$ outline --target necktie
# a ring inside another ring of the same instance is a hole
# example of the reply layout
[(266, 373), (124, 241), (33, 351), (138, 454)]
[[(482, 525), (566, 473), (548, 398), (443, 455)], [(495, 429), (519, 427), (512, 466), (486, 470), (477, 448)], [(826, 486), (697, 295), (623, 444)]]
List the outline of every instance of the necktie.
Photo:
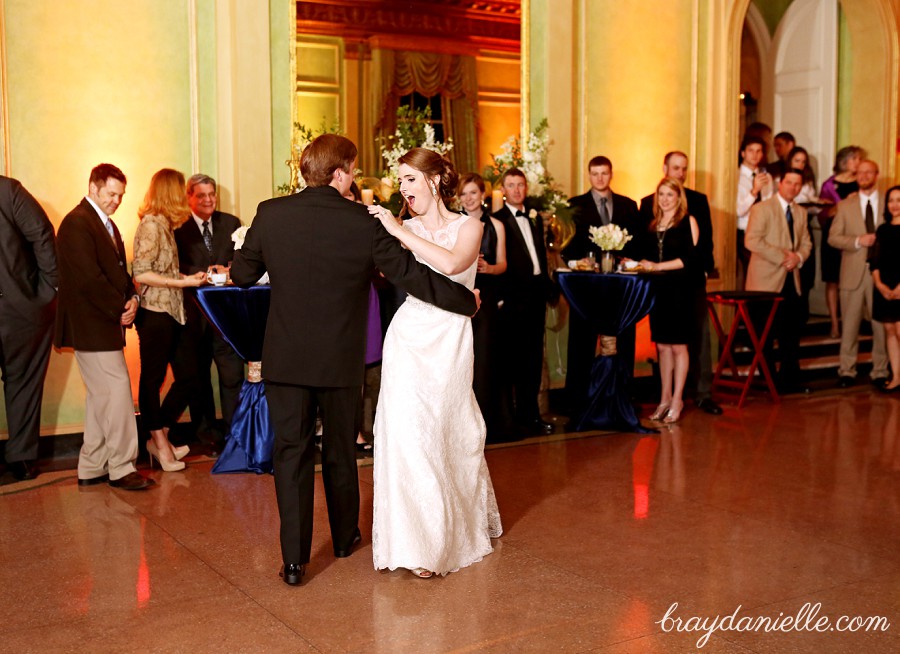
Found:
[(792, 212), (789, 204), (786, 210), (786, 218), (792, 246), (793, 246), (794, 242), (794, 236), (793, 223)]
[[(762, 198), (761, 197), (761, 191), (755, 195), (754, 204), (761, 202)], [(755, 181), (755, 178), (757, 174), (756, 172), (753, 172), (751, 176), (751, 182)]]
[(204, 222), (202, 237), (207, 250), (212, 255), (212, 235), (210, 229), (209, 222), (208, 220)]
[(108, 218), (105, 224), (106, 229), (114, 243), (116, 242), (114, 228), (111, 219)]
[(602, 225), (607, 225), (610, 223), (610, 219), (607, 206), (607, 197), (601, 197), (600, 202), (600, 216)]
[[(874, 215), (874, 211), (870, 200), (867, 200), (865, 212), (865, 222), (866, 232), (870, 234), (875, 232)], [(867, 261), (871, 260), (873, 252), (873, 248), (869, 247), (867, 250)]]

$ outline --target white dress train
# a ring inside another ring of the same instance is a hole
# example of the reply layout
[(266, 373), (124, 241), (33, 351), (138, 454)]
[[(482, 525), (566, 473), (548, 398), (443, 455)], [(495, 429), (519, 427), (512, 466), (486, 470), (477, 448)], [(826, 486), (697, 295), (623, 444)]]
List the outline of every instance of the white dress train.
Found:
[[(485, 425), (472, 388), (473, 368), (473, 340), (470, 318), (443, 310), (410, 296), (396, 313), (387, 332), (383, 350), (381, 389), (375, 419), (373, 537), (373, 558), (375, 569), (422, 568), (444, 575), (479, 561), (492, 551), (491, 539), (501, 536), (502, 528), (494, 492), (483, 452), (485, 440)], [(449, 250), (454, 246), (460, 227), (469, 217), (463, 216), (431, 235), (416, 217), (405, 222), (404, 228)], [(472, 289), (477, 269), (475, 262), (465, 271), (450, 278)]]

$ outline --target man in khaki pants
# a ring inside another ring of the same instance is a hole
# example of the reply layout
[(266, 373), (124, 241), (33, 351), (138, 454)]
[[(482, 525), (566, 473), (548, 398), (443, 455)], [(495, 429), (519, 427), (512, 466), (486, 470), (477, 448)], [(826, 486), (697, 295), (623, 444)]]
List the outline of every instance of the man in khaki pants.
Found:
[(829, 235), (828, 244), (842, 251), (839, 285), (842, 322), (838, 386), (844, 389), (855, 384), (860, 324), (863, 319), (870, 321), (873, 334), (872, 367), (871, 380), (876, 386), (881, 387), (888, 379), (888, 362), (883, 324), (872, 320), (873, 282), (868, 263), (875, 240), (875, 231), (882, 222), (883, 207), (876, 186), (879, 170), (877, 164), (870, 160), (861, 161), (856, 175), (860, 192), (852, 194), (838, 204), (837, 212)]
[(126, 179), (121, 170), (110, 164), (102, 164), (91, 170), (88, 195), (62, 220), (57, 237), (59, 281), (59, 301), (54, 344), (58, 347), (72, 347), (86, 388), (84, 439), (78, 462), (78, 484), (84, 486), (107, 482), (111, 486), (128, 490), (143, 490), (156, 483), (138, 474), (134, 464), (138, 451), (137, 434), (130, 380), (124, 357), (124, 329), (133, 323), (139, 302), (126, 266), (124, 245), (118, 229), (110, 218), (120, 204), (125, 191)]

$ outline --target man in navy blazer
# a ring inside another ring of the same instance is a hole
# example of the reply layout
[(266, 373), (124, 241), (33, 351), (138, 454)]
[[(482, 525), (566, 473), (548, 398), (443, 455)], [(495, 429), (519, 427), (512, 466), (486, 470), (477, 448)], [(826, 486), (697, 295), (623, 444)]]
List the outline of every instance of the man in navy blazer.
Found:
[[(599, 248), (591, 242), (589, 227), (613, 223), (625, 229), (633, 238), (619, 254), (636, 259), (641, 258), (634, 249), (638, 239), (634, 238), (639, 227), (637, 205), (631, 198), (613, 192), (610, 186), (613, 176), (612, 162), (606, 156), (595, 156), (587, 163), (591, 188), (586, 193), (569, 199), (569, 205), (572, 210), (576, 231), (572, 239), (562, 252), (563, 260), (582, 259), (590, 252), (599, 253)], [(582, 408), (587, 399), (598, 334), (574, 311), (570, 311), (567, 353), (566, 392), (570, 415), (575, 416)], [(620, 356), (631, 362), (629, 369), (633, 368), (634, 350), (633, 330), (619, 337), (618, 346)]]
[(321, 412), (325, 430), (322, 453), (323, 477), (335, 557), (348, 557), (361, 538), (359, 527), (359, 484), (354, 445), (360, 424), (370, 281), (377, 267), (392, 283), (424, 301), (455, 313), (472, 316), (477, 309), (475, 293), (422, 265), (369, 214), (365, 206), (346, 199), (356, 165), (357, 148), (347, 137), (324, 133), (307, 146), (301, 158), (301, 172), (308, 186), (303, 192), (262, 202), (241, 249), (236, 252), (231, 272), (233, 283), (248, 288), (268, 271), (271, 282), (271, 300), (263, 349), (262, 374), (275, 435), (274, 472), (279, 514), (284, 583), (296, 585), (302, 581), (311, 551), (315, 457), (314, 433), (317, 407)]
[(0, 176), (0, 356), (9, 436), (5, 448), (5, 457), (8, 469), (17, 480), (33, 479), (38, 473), (33, 464), (37, 458), (43, 386), (50, 355), (58, 280), (53, 226), (41, 206), (16, 179)]
[[(697, 223), (699, 232), (697, 247), (707, 277), (715, 274), (715, 266), (711, 216), (707, 195), (683, 186), (685, 182), (688, 168), (688, 156), (680, 151), (671, 151), (664, 156), (663, 172), (665, 177), (678, 181), (684, 188), (688, 206), (688, 214), (694, 217)], [(705, 307), (700, 307), (703, 312), (695, 318), (701, 328), (695, 340), (689, 344), (689, 370), (688, 385), (694, 392), (695, 402), (698, 408), (712, 415), (721, 415), (722, 409), (712, 398), (711, 388), (713, 374), (711, 352), (709, 317)], [(653, 193), (641, 199), (640, 212), (641, 224), (646, 228), (653, 221)]]
[[(215, 362), (218, 374), (220, 403), (226, 431), (230, 426), (244, 379), (244, 362), (205, 317), (196, 305), (196, 289), (185, 289), (186, 324), (178, 344), (173, 365), (174, 384), (189, 383), (191, 379), (196, 379), (198, 394), (190, 405), (191, 421), (196, 433), (219, 447), (223, 436), (215, 427), (216, 416), (211, 379), (211, 363)], [(242, 224), (237, 217), (217, 210), (217, 187), (214, 179), (204, 174), (195, 174), (186, 183), (186, 194), (192, 214), (174, 233), (178, 252), (180, 271), (187, 276), (202, 271), (225, 272), (234, 257), (234, 243), (231, 236)], [(184, 411), (183, 407), (171, 407), (175, 416)], [(183, 393), (169, 393), (167, 397), (184, 397)]]

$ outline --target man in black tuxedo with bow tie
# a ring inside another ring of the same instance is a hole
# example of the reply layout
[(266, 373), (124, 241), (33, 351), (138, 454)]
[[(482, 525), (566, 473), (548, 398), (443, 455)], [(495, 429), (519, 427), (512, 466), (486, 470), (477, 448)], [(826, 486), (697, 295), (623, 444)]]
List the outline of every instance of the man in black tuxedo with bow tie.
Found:
[(275, 432), (274, 471), (279, 512), (284, 581), (292, 586), (301, 583), (311, 550), (315, 453), (314, 436), (317, 407), (321, 411), (324, 430), (322, 449), (323, 478), (335, 557), (347, 557), (360, 540), (358, 477), (354, 445), (360, 422), (369, 290), (376, 267), (392, 283), (420, 299), (457, 314), (474, 315), (477, 295), (421, 264), (369, 214), (365, 206), (346, 199), (356, 165), (357, 148), (347, 137), (324, 133), (307, 146), (301, 157), (301, 173), (308, 186), (300, 193), (263, 202), (232, 265), (231, 278), (238, 286), (249, 287), (268, 271), (271, 281), (271, 300), (263, 350), (262, 367), (266, 396)]
[[(562, 252), (562, 256), (565, 261), (584, 258), (591, 252), (597, 253), (599, 249), (590, 239), (590, 227), (597, 227), (608, 224), (615, 224), (627, 230), (634, 238), (638, 228), (638, 216), (637, 205), (631, 198), (612, 192), (613, 165), (610, 159), (602, 155), (593, 157), (588, 164), (589, 180), (592, 188), (585, 193), (569, 199), (576, 230), (572, 239)], [(569, 334), (567, 350), (566, 393), (570, 415), (574, 417), (582, 408), (587, 398), (598, 335), (575, 311), (569, 311)], [(618, 340), (617, 346), (621, 356), (633, 364), (634, 354), (634, 342), (633, 329), (629, 334), (623, 334)], [(637, 241), (633, 238), (619, 254), (633, 258), (640, 258), (632, 251)]]
[(50, 355), (58, 280), (53, 226), (41, 206), (17, 180), (0, 175), (0, 357), (9, 436), (5, 446), (5, 457), (8, 469), (17, 480), (33, 479), (38, 473), (33, 464), (37, 458), (43, 386)]
[[(683, 186), (687, 177), (688, 157), (683, 151), (671, 151), (664, 156), (663, 175), (682, 184), (686, 196), (689, 215), (695, 218), (699, 231), (697, 249), (700, 253), (700, 259), (707, 277), (716, 274), (713, 240), (713, 230), (708, 199), (706, 195)], [(689, 366), (688, 387), (693, 391), (696, 406), (705, 412), (714, 415), (721, 415), (723, 410), (712, 398), (712, 383), (713, 373), (709, 316), (705, 306), (699, 305), (699, 314), (693, 317), (700, 328), (696, 333), (696, 338), (689, 345)], [(641, 222), (645, 229), (653, 221), (653, 193), (641, 199), (640, 210)]]
[(506, 234), (507, 271), (504, 275), (502, 318), (500, 331), (503, 335), (504, 345), (501, 355), (502, 374), (506, 375), (503, 396), (506, 437), (523, 433), (527, 435), (553, 433), (553, 425), (541, 419), (538, 403), (543, 363), (546, 304), (552, 296), (553, 288), (547, 272), (547, 260), (542, 219), (535, 209), (526, 209), (527, 181), (523, 172), (515, 167), (503, 172), (500, 183), (506, 199), (504, 207), (492, 215), (504, 223)]
[[(186, 324), (179, 341), (173, 365), (175, 384), (189, 383), (196, 378), (198, 394), (190, 404), (191, 421), (195, 431), (200, 437), (211, 441), (214, 448), (219, 449), (223, 435), (215, 428), (216, 415), (211, 380), (211, 365), (214, 360), (218, 374), (220, 403), (226, 430), (230, 427), (244, 379), (244, 362), (205, 317), (196, 305), (196, 289), (185, 289)], [(214, 179), (204, 174), (195, 174), (186, 182), (186, 193), (192, 216), (174, 232), (178, 252), (180, 271), (187, 276), (202, 271), (225, 272), (234, 257), (234, 243), (230, 236), (242, 225), (238, 217), (217, 210), (217, 187)], [(173, 411), (168, 415), (178, 415), (184, 411), (183, 407), (168, 407)], [(166, 397), (184, 397), (184, 394), (170, 392)]]

